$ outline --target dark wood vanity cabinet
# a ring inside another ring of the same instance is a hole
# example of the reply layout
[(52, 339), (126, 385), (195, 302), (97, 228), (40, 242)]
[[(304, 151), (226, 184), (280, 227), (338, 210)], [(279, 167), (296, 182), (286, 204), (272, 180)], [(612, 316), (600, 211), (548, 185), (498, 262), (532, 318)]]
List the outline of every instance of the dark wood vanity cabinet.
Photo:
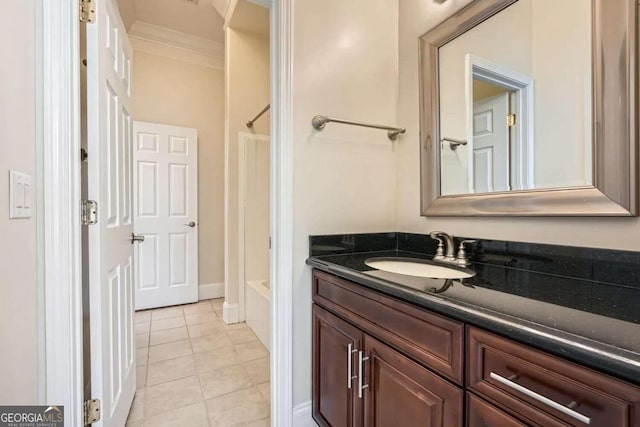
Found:
[(462, 426), (462, 390), (395, 350), (314, 304), (313, 311), (313, 333), (314, 353), (313, 376), (313, 416), (317, 423), (324, 427), (363, 426), (413, 426), (416, 420), (425, 420), (419, 424), (425, 427), (445, 427)]
[(322, 427), (364, 426), (389, 427), (403, 426), (440, 427), (559, 427), (563, 426), (640, 427), (640, 388), (576, 364), (482, 330), (419, 308), (326, 273), (315, 270), (313, 277), (313, 418)]

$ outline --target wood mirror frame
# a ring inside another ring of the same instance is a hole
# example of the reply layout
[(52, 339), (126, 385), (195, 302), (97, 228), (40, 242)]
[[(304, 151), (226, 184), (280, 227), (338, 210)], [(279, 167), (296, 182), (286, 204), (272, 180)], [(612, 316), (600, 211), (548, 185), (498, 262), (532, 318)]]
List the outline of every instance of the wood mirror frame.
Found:
[(638, 0), (592, 0), (592, 82), (593, 185), (569, 188), (539, 189), (497, 193), (450, 195), (442, 196), (440, 192), (441, 184), (440, 167), (439, 66), (438, 51), (442, 46), (513, 4), (519, 0), (475, 0), (434, 28), (420, 38), (420, 128), (421, 216), (638, 216), (638, 26), (637, 22)]

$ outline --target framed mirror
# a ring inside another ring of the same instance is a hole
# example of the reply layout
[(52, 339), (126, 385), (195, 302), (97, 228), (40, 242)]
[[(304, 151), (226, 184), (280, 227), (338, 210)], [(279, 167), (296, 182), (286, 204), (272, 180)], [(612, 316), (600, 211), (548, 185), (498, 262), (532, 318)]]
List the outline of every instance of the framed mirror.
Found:
[(636, 216), (638, 211), (638, 67), (637, 0), (476, 0), (420, 38), (421, 120), (421, 212), (423, 216)]

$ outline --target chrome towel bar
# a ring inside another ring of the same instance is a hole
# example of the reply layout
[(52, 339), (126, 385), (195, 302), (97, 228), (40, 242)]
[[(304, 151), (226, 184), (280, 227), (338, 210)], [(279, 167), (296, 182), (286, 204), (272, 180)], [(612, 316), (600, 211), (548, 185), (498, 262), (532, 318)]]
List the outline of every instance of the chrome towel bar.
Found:
[(269, 104), (261, 110), (254, 118), (246, 122), (247, 129), (248, 128), (252, 128), (254, 123), (258, 119), (265, 113), (270, 109), (270, 104)]
[(398, 135), (406, 133), (406, 128), (401, 128), (382, 125), (371, 124), (362, 122), (354, 121), (347, 120), (329, 117), (328, 116), (316, 115), (312, 120), (312, 124), (315, 129), (320, 131), (324, 129), (327, 123), (331, 123), (332, 122), (350, 125), (386, 130), (389, 139), (393, 141), (397, 139)]
[(459, 146), (465, 146), (469, 143), (465, 140), (462, 140), (450, 138), (445, 137), (441, 139), (442, 144), (443, 143), (449, 143), (452, 150), (454, 150)]

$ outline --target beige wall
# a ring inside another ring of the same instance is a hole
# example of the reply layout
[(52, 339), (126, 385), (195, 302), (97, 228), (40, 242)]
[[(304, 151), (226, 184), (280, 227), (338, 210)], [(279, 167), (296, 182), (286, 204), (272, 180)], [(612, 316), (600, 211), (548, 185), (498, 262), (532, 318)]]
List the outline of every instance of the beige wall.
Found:
[[(395, 151), (405, 144), (403, 140), (391, 144), (384, 131), (334, 124), (329, 124), (323, 132), (315, 132), (310, 123), (313, 115), (322, 114), (382, 124), (395, 124), (398, 75), (397, 49), (398, 45), (398, 2), (387, 0), (329, 0), (297, 2), (294, 9), (293, 60), (294, 229), (293, 278), (294, 405), (311, 400), (311, 269), (304, 264), (308, 254), (308, 235), (320, 234), (388, 231), (396, 228)], [(412, 46), (417, 49), (416, 40)]]
[(242, 31), (229, 27), (226, 31), (226, 114), (225, 158), (226, 194), (226, 224), (225, 295), (225, 303), (230, 304), (239, 304), (238, 269), (238, 215), (238, 133), (245, 132), (266, 135), (270, 135), (270, 113), (265, 113), (250, 130), (244, 125), (270, 102), (270, 75), (269, 36)]
[(194, 128), (198, 129), (198, 191), (199, 205), (198, 209), (199, 255), (199, 284), (223, 283), (224, 278), (224, 70), (174, 60), (140, 51), (134, 51), (133, 66), (133, 114), (135, 120), (145, 121), (177, 126)]
[(400, 42), (399, 47), (400, 79), (400, 93), (398, 107), (398, 123), (407, 127), (407, 134), (403, 136), (397, 151), (397, 228), (401, 231), (425, 233), (439, 228), (457, 235), (482, 238), (488, 238), (617, 249), (640, 250), (640, 219), (634, 218), (478, 218), (424, 218), (419, 215), (419, 203), (420, 197), (418, 147), (419, 140), (418, 89), (418, 61), (416, 45), (417, 38), (465, 4), (469, 0), (451, 0), (441, 5), (421, 0), (402, 0), (400, 4)]
[[(23, 0), (12, 2), (6, 1), (0, 2), (0, 27), (3, 35), (0, 39), (0, 52), (4, 62), (0, 69), (0, 207), (0, 270), (2, 274), (0, 281), (0, 405), (17, 404), (36, 404), (38, 400), (38, 323), (36, 272), (36, 180), (35, 159), (36, 139), (35, 12), (35, 0)], [(9, 187), (8, 178), (10, 168), (32, 175), (32, 219), (8, 220)]]

